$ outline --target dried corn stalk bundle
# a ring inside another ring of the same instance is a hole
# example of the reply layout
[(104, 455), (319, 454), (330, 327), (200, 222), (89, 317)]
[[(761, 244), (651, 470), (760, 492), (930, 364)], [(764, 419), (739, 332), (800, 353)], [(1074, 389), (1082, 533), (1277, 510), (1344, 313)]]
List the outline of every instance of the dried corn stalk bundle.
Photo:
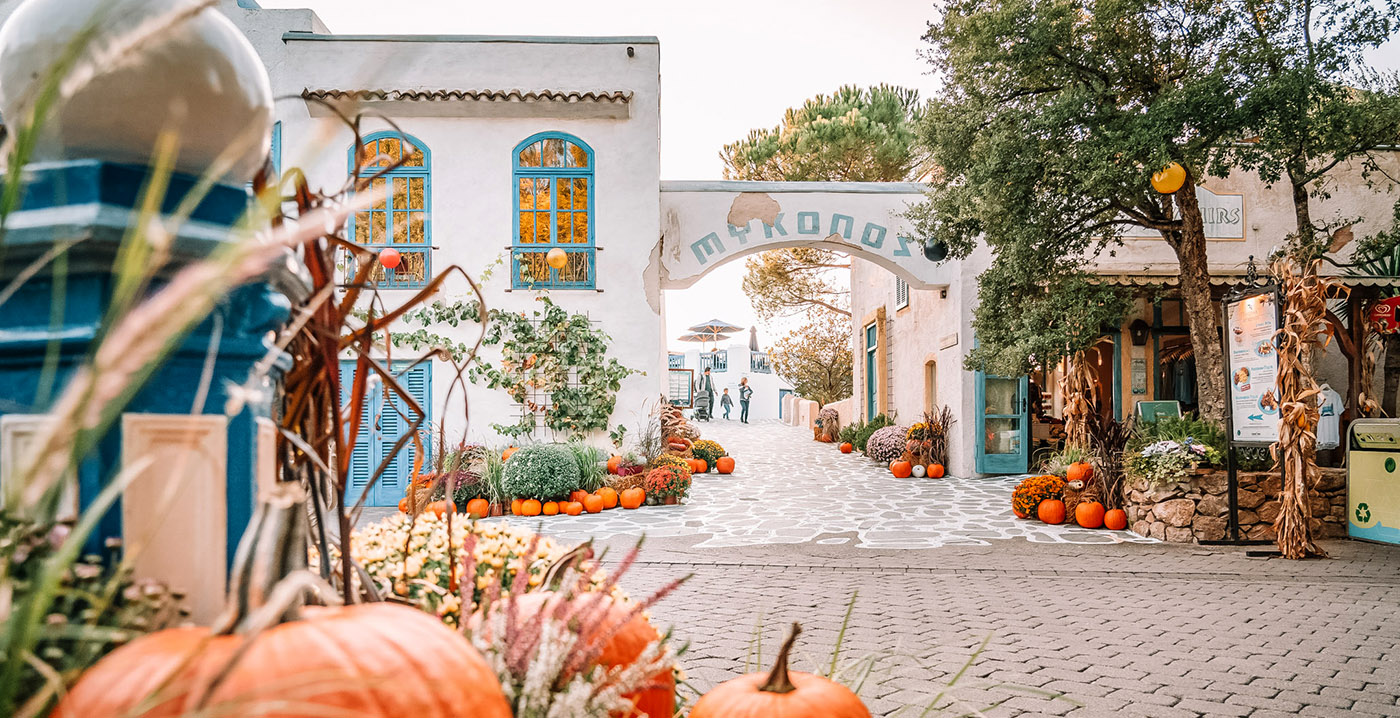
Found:
[(1363, 315), (1365, 319), (1362, 325), (1363, 331), (1361, 358), (1359, 373), (1360, 390), (1359, 397), (1359, 411), (1361, 416), (1370, 417), (1380, 417), (1383, 413), (1380, 405), (1370, 390), (1374, 386), (1375, 370), (1379, 359), (1384, 352), (1384, 341), (1375, 322), (1370, 319), (1370, 311), (1365, 311)]
[(1326, 320), (1327, 296), (1335, 290), (1345, 292), (1334, 279), (1317, 276), (1318, 260), (1301, 267), (1291, 258), (1274, 262), (1272, 273), (1281, 281), (1283, 292), (1282, 324), (1278, 332), (1278, 352), (1279, 370), (1277, 384), (1280, 394), (1279, 440), (1272, 448), (1273, 457), (1282, 470), (1281, 508), (1274, 525), (1279, 548), (1284, 558), (1297, 559), (1327, 555), (1312, 539), (1309, 493), (1320, 475), (1316, 462), (1316, 431), (1319, 415), (1317, 400), (1320, 393), (1313, 374), (1313, 352), (1331, 339), (1332, 328)]
[(1089, 451), (1091, 439), (1088, 427), (1088, 416), (1097, 410), (1097, 381), (1094, 371), (1090, 365), (1085, 352), (1081, 351), (1069, 359), (1067, 369), (1061, 382), (1061, 386), (1065, 399), (1063, 414), (1065, 422), (1066, 445)]

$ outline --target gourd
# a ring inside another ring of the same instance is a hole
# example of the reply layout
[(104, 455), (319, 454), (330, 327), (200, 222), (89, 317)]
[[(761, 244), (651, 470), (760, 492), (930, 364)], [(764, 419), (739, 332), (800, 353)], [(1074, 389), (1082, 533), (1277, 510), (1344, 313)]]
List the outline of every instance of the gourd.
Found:
[(720, 684), (701, 697), (692, 708), (689, 718), (785, 718), (869, 718), (869, 711), (855, 694), (843, 685), (814, 674), (788, 670), (789, 653), (801, 629), (795, 622), (791, 632), (783, 646), (771, 671), (767, 673), (752, 673)]
[[(465, 714), (477, 718), (511, 718), (511, 709), (489, 664), (467, 641), (436, 618), (413, 608), (382, 602), (334, 607), (301, 607), (287, 588), (323, 587), (322, 598), (335, 599), (331, 588), (306, 572), (306, 514), (300, 485), (283, 481), (271, 487), (257, 507), (235, 557), (227, 609), (211, 628), (183, 627), (148, 634), (111, 653), (86, 672), (56, 708), (51, 718), (113, 718), (135, 714), (145, 718), (174, 718), (190, 715), (274, 715), (280, 718), (345, 715), (369, 718), (448, 718)], [(404, 685), (409, 676), (415, 688)]]
[(732, 474), (735, 468), (735, 462), (733, 458), (728, 456), (718, 458), (716, 464), (717, 469), (720, 474)]
[(890, 469), (893, 475), (897, 478), (908, 478), (912, 472), (912, 466), (911, 462), (899, 460), (892, 463)]
[(646, 495), (644, 490), (638, 487), (634, 487), (626, 489), (621, 493), (619, 498), (622, 508), (627, 509), (636, 509), (643, 505), (645, 501)]
[(563, 511), (566, 514), (570, 516), (577, 516), (583, 513), (584, 508), (582, 503), (576, 501), (572, 501), (565, 504)]
[(849, 442), (846, 442), (841, 444), (839, 448), (841, 453), (846, 454), (852, 453), (853, 449), (853, 445)]
[(541, 514), (548, 516), (558, 515), (559, 511), (559, 507), (558, 502), (550, 501), (542, 504), (542, 509)]
[(540, 501), (536, 499), (527, 499), (522, 504), (522, 515), (527, 516), (539, 516), (542, 512), (542, 505)]
[(473, 517), (478, 518), (486, 516), (490, 510), (490, 504), (486, 499), (480, 498), (476, 498), (469, 501), (466, 506), (468, 514)]
[(619, 496), (615, 489), (607, 486), (603, 486), (597, 491), (597, 495), (601, 498), (603, 509), (611, 509), (617, 507), (619, 500)]
[(1116, 509), (1105, 512), (1103, 521), (1105, 528), (1112, 530), (1125, 530), (1128, 526), (1127, 513), (1121, 509)]
[(588, 494), (583, 501), (583, 506), (588, 513), (600, 513), (604, 507), (604, 503), (602, 497), (596, 494)]
[(937, 479), (945, 476), (945, 467), (941, 464), (934, 463), (929, 465), (927, 468), (927, 477)]
[(1042, 521), (1048, 524), (1062, 524), (1065, 520), (1065, 506), (1062, 500), (1056, 499), (1048, 499), (1041, 502), (1037, 508), (1037, 517)]
[(1066, 482), (1080, 481), (1087, 482), (1093, 475), (1092, 466), (1086, 462), (1077, 462), (1070, 465), (1066, 471)]
[(1085, 528), (1095, 529), (1100, 528), (1104, 525), (1105, 511), (1103, 504), (1096, 501), (1080, 502), (1075, 509), (1075, 520), (1078, 525)]

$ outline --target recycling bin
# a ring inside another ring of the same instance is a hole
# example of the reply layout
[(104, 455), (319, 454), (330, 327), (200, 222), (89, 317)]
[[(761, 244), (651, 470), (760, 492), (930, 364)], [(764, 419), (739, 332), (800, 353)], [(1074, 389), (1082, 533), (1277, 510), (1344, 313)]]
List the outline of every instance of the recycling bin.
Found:
[(1352, 538), (1375, 542), (1400, 545), (1400, 419), (1359, 419), (1352, 422), (1348, 431), (1347, 454), (1348, 534)]

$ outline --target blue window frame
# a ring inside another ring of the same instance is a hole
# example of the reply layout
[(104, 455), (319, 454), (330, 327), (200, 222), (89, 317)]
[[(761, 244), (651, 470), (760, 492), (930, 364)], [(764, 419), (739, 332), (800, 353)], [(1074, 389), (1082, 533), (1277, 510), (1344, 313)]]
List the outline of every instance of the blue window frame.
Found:
[[(403, 289), (422, 288), (431, 276), (431, 154), (426, 145), (413, 136), (394, 131), (381, 131), (366, 136), (360, 148), (351, 148), (349, 158), (351, 172), (359, 163), (362, 179), (369, 180), (371, 189), (383, 191), (386, 197), (373, 207), (355, 214), (350, 223), (351, 236), (355, 242), (376, 252), (391, 247), (400, 252), (401, 262), (397, 268), (389, 270), (375, 262), (369, 279), (383, 288)], [(348, 260), (345, 268), (348, 276), (353, 276), (354, 264)]]
[(282, 122), (278, 121), (273, 124), (271, 139), (271, 160), (273, 167), (274, 177), (280, 180), (282, 165)]
[[(596, 193), (594, 152), (586, 143), (574, 136), (558, 132), (545, 132), (531, 136), (516, 146), (513, 152), (512, 192), (515, 196), (511, 267), (513, 289), (594, 289), (596, 256), (594, 213)], [(553, 269), (546, 261), (547, 253), (556, 248), (565, 252), (567, 261), (563, 269)]]

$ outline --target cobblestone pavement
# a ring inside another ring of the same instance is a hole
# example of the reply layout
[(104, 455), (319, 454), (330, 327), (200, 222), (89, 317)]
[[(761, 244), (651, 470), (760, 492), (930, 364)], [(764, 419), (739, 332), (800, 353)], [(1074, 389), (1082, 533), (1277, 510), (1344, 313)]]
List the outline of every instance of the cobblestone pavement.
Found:
[(704, 430), (735, 455), (740, 469), (731, 477), (700, 477), (689, 504), (531, 523), (564, 539), (593, 535), (616, 556), (645, 531), (648, 544), (624, 584), (634, 596), (644, 596), (675, 577), (694, 574), (687, 584), (652, 609), (653, 617), (691, 645), (682, 659), (690, 687), (701, 692), (752, 667), (756, 648), (768, 662), (791, 621), (804, 625), (797, 668), (825, 670), (849, 601), (858, 591), (839, 663), (878, 658), (859, 692), (876, 715), (918, 716), (969, 659), (976, 659), (949, 694), (958, 701), (944, 715), (960, 715), (976, 707), (989, 716), (1400, 716), (1400, 547), (1329, 541), (1332, 560), (1297, 562), (1247, 556), (1246, 550), (1146, 543), (1129, 534), (1053, 527), (1007, 519), (1010, 479), (899, 480), (862, 458), (842, 455), (800, 430), (775, 424), (738, 427), (717, 422)]

